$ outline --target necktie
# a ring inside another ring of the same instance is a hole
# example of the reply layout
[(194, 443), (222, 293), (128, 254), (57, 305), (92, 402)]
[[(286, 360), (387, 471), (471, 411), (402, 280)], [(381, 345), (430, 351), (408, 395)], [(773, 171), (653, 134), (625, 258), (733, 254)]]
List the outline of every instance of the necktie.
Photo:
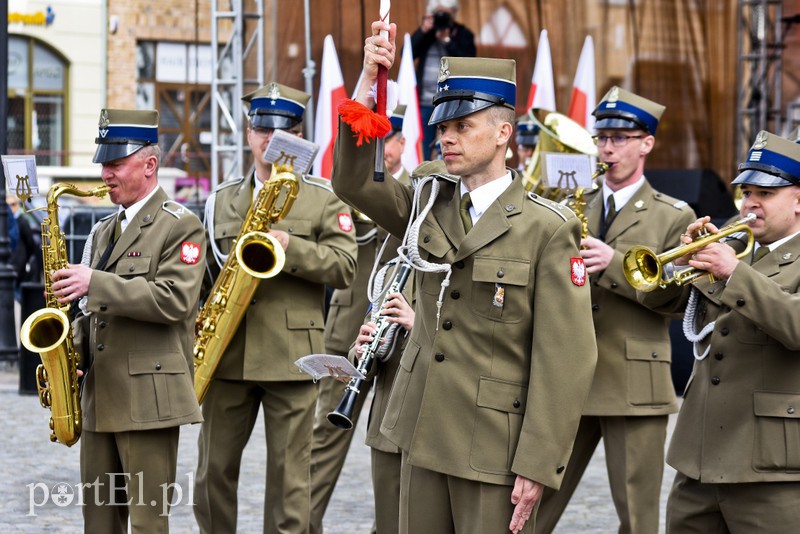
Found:
[(122, 222), (125, 220), (126, 216), (124, 211), (122, 211), (117, 218), (115, 228), (113, 242), (116, 243), (121, 235), (122, 231)]
[(465, 193), (461, 198), (459, 209), (461, 219), (464, 227), (465, 233), (467, 233), (471, 230), (472, 226), (472, 220), (468, 209), (472, 206), (472, 202), (469, 193)]
[(752, 262), (753, 264), (757, 262), (762, 258), (767, 255), (770, 251), (768, 247), (764, 246), (760, 246), (760, 247), (756, 249), (753, 258)]
[(609, 196), (607, 203), (607, 208), (605, 220), (606, 227), (609, 227), (611, 223), (615, 217), (617, 212), (616, 211), (614, 198), (613, 194)]

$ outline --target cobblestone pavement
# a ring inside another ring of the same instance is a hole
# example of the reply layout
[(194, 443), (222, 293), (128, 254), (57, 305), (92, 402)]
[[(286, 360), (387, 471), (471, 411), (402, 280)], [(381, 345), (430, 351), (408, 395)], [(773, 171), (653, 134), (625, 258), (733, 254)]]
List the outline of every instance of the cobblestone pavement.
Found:
[[(82, 530), (81, 509), (77, 499), (77, 485), (79, 481), (79, 443), (71, 448), (48, 442), (49, 412), (39, 406), (37, 395), (20, 395), (18, 373), (15, 367), (0, 367), (0, 404), (2, 408), (0, 442), (0, 532), (17, 533), (74, 533)], [(326, 534), (349, 534), (368, 533), (372, 522), (372, 501), (368, 449), (363, 445), (365, 424), (362, 420), (325, 519)], [(583, 480), (556, 530), (557, 534), (593, 534), (616, 532), (618, 524), (608, 488), (603, 452), (601, 446), (591, 462)], [(258, 422), (245, 452), (239, 490), (239, 533), (261, 532), (265, 473), (265, 441), (263, 424)], [(197, 451), (198, 424), (181, 428), (175, 499), (180, 502), (171, 509), (171, 533), (198, 533), (192, 512), (192, 490)], [(664, 520), (664, 502), (675, 472), (667, 466), (662, 489), (662, 533)], [(76, 495), (69, 505), (55, 504), (51, 494), (58, 495), (59, 486), (63, 491), (62, 496)]]

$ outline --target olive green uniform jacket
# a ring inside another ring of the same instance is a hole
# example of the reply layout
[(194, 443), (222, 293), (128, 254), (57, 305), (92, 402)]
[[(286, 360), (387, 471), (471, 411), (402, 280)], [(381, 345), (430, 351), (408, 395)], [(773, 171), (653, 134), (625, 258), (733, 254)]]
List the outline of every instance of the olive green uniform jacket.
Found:
[[(233, 380), (272, 381), (311, 380), (311, 376), (300, 370), (294, 363), (299, 358), (309, 354), (325, 352), (323, 337), (324, 322), (323, 313), (325, 285), (344, 289), (354, 280), (356, 268), (355, 258), (357, 253), (355, 235), (349, 208), (334, 196), (326, 179), (296, 175), (300, 186), (297, 198), (285, 219), (271, 225), (272, 229), (285, 231), (291, 236), (283, 269), (278, 275), (260, 282), (235, 335), (221, 359), (214, 377)], [(214, 235), (221, 253), (227, 254), (239, 232), (253, 200), (254, 173), (247, 177), (222, 186), (217, 190), (213, 217)], [(210, 257), (209, 265), (215, 276), (220, 267)]]
[[(337, 289), (332, 295), (325, 328), (325, 345), (328, 352), (342, 355), (347, 354), (355, 340), (370, 305), (367, 293), (369, 279), (377, 254), (385, 240), (389, 238), (378, 266), (383, 267), (388, 261), (397, 256), (397, 249), (401, 242), (397, 238), (393, 238), (383, 229), (377, 226), (373, 221), (355, 211), (353, 216), (358, 244), (357, 269), (355, 281), (346, 289)], [(410, 175), (404, 170), (398, 181), (406, 185), (411, 185)]]
[[(798, 297), (800, 280), (800, 236), (796, 236), (751, 266), (748, 258), (741, 260), (728, 281), (710, 282), (706, 276), (693, 284), (701, 293), (695, 316), (695, 333), (712, 321), (716, 321), (713, 331), (696, 349), (701, 354), (710, 345), (708, 357), (696, 362), (685, 390), (683, 402), (667, 456), (667, 462), (685, 476), (707, 483), (735, 483), (800, 481), (800, 307)], [(672, 288), (639, 295), (647, 305), (660, 305), (669, 310), (686, 306), (689, 288)]]
[[(192, 352), (194, 327), (206, 250), (202, 224), (193, 213), (174, 202), (159, 188), (128, 225), (113, 249), (104, 271), (93, 271), (88, 293), (87, 308), (92, 314), (78, 318), (83, 332), (88, 332), (91, 366), (85, 379), (82, 399), (83, 429), (97, 432), (117, 432), (163, 428), (202, 421), (193, 388)], [(94, 232), (91, 265), (96, 266), (114, 233), (117, 218), (113, 216), (102, 220)]]
[[(616, 215), (603, 240), (615, 250), (612, 260), (604, 271), (591, 276), (591, 289), (593, 316), (598, 349), (598, 361), (592, 386), (584, 411), (584, 415), (613, 416), (662, 415), (677, 412), (678, 407), (671, 377), (671, 350), (669, 334), (670, 317), (642, 306), (636, 299), (636, 290), (627, 282), (623, 272), (623, 256), (632, 246), (643, 245), (659, 254), (680, 244), (680, 235), (695, 218), (692, 210), (686, 203), (655, 191), (646, 181)], [(587, 194), (585, 211), (589, 224), (589, 236), (598, 237), (603, 211), (602, 188)]]
[[(588, 286), (572, 283), (571, 259), (579, 256), (580, 221), (567, 209), (525, 192), (519, 174), (512, 170), (513, 184), (492, 204), (466, 238), (459, 214), (459, 183), (442, 178), (438, 196), (419, 233), (420, 254), (426, 261), (452, 264), (452, 273), (439, 318), (436, 303), (445, 273), (416, 273), (416, 320), (402, 358), (381, 430), (407, 453), (411, 465), (470, 480), (511, 485), (518, 474), (557, 489), (562, 479), (597, 359)], [(411, 214), (413, 190), (392, 180), (372, 181), (374, 146), (356, 147), (351, 128), (340, 121), (332, 183), (338, 195), (399, 238), (404, 234)], [(422, 206), (426, 203), (432, 187), (429, 182), (423, 187)], [(504, 291), (503, 306), (494, 304)]]

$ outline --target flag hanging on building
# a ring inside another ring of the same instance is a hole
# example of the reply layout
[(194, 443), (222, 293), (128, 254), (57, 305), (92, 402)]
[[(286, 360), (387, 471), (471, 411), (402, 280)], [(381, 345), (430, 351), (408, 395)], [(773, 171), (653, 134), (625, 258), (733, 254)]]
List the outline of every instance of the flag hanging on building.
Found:
[(322, 59), (321, 82), (316, 110), (315, 131), (315, 137), (314, 141), (320, 148), (318, 155), (313, 167), (313, 174), (330, 179), (332, 173), (334, 145), (338, 130), (338, 105), (347, 98), (342, 74), (332, 35), (327, 35), (324, 40)]
[(533, 108), (556, 111), (556, 105), (552, 62), (547, 30), (542, 30), (540, 36), (532, 79), (527, 108), (529, 110)]
[(568, 113), (569, 118), (573, 120), (588, 130), (593, 132), (595, 119), (592, 113), (596, 106), (595, 57), (592, 36), (587, 36), (580, 56), (573, 85)]
[(416, 76), (414, 66), (410, 34), (406, 33), (404, 37), (404, 42), (398, 78), (398, 103), (406, 106), (403, 124), (402, 133), (405, 140), (405, 147), (401, 159), (404, 168), (409, 171), (415, 169), (422, 161), (422, 152), (421, 147), (423, 136)]

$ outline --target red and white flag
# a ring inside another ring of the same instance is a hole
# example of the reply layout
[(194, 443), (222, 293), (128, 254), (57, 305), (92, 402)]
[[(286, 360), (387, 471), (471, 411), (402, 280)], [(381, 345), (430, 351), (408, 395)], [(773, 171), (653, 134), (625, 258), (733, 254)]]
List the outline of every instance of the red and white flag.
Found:
[(527, 107), (528, 111), (533, 108), (544, 109), (550, 111), (556, 111), (556, 105), (552, 62), (547, 30), (542, 30), (539, 41)]
[(324, 40), (322, 59), (321, 82), (316, 110), (315, 131), (315, 137), (314, 141), (320, 148), (313, 167), (313, 174), (330, 179), (332, 173), (334, 145), (338, 132), (338, 107), (341, 102), (347, 99), (343, 78), (332, 35), (327, 35)]
[(595, 58), (592, 36), (587, 36), (579, 60), (573, 85), (568, 114), (570, 118), (588, 130), (593, 132), (595, 119), (592, 113), (596, 106)]
[(406, 105), (406, 109), (403, 122), (402, 134), (405, 139), (405, 147), (401, 159), (404, 168), (409, 171), (415, 169), (422, 161), (422, 153), (421, 146), (423, 137), (416, 77), (414, 66), (410, 34), (406, 33), (404, 37), (404, 43), (398, 77), (398, 103)]

